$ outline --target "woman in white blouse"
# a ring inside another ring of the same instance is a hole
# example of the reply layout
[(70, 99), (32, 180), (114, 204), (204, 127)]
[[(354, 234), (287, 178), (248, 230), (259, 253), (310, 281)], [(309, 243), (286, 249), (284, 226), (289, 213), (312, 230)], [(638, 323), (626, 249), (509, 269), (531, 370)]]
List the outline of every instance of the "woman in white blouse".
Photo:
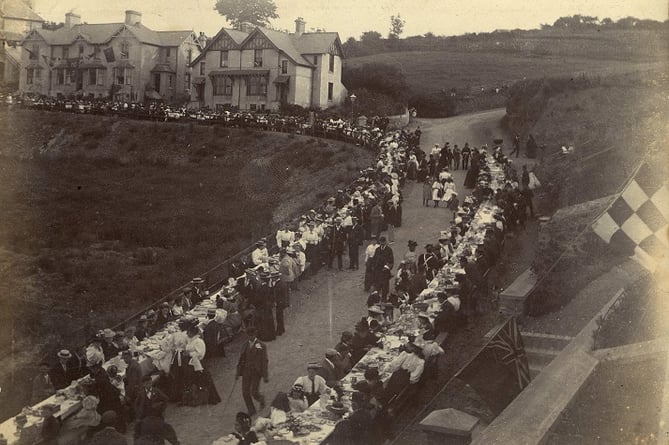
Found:
[(194, 384), (201, 388), (206, 388), (208, 392), (208, 404), (215, 404), (220, 403), (221, 399), (217, 391), (210, 374), (203, 366), (202, 362), (206, 352), (206, 347), (204, 341), (201, 337), (199, 327), (193, 326), (187, 330), (188, 340), (185, 350), (189, 357), (188, 366), (189, 364), (189, 370), (186, 382), (187, 388)]

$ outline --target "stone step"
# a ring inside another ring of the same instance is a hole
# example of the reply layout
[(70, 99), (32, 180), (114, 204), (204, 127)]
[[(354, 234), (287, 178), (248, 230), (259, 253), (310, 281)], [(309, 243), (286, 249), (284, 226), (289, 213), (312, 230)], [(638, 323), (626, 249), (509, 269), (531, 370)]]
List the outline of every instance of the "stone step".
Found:
[(558, 352), (549, 349), (531, 348), (526, 347), (525, 350), (527, 357), (528, 361), (528, 365), (531, 364), (537, 367), (543, 367), (548, 365), (558, 354)]
[(523, 343), (526, 348), (530, 348), (554, 350), (558, 352), (562, 351), (571, 341), (573, 337), (549, 334), (521, 331), (521, 335), (523, 339)]
[(530, 372), (531, 380), (534, 380), (540, 373), (544, 368), (544, 366), (539, 365), (536, 363), (528, 363), (529, 370)]

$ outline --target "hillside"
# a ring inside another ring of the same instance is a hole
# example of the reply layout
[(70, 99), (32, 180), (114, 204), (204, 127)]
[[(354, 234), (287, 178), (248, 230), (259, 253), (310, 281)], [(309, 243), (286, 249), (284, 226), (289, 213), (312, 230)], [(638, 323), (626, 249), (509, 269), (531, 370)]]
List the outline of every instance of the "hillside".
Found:
[[(29, 376), (40, 353), (57, 346), (76, 346), (90, 327), (97, 329), (113, 324), (213, 267), (275, 228), (277, 224), (320, 204), (328, 196), (357, 177), (360, 169), (370, 166), (372, 153), (347, 144), (293, 135), (181, 124), (143, 122), (103, 117), (27, 111), (1, 112), (0, 133), (4, 135), (0, 160), (0, 208), (4, 209), (0, 225), (0, 299), (3, 308), (0, 325), (0, 350), (6, 355), (13, 338), (13, 363)], [(7, 376), (13, 370), (4, 360), (0, 381), (3, 410), (9, 396)]]
[[(669, 31), (631, 30), (614, 30), (569, 32), (562, 30), (533, 30), (529, 31), (507, 31), (451, 37), (419, 36), (393, 41), (380, 40), (377, 46), (370, 43), (366, 50), (372, 51), (371, 55), (345, 59), (345, 68), (353, 68), (373, 63), (389, 64), (401, 68), (410, 89), (408, 96), (443, 94), (444, 98), (454, 93), (457, 101), (457, 114), (505, 106), (508, 98), (508, 88), (517, 81), (547, 77), (591, 75), (608, 76), (621, 73), (644, 72), (665, 68), (669, 55)], [(393, 44), (392, 48), (383, 46)]]

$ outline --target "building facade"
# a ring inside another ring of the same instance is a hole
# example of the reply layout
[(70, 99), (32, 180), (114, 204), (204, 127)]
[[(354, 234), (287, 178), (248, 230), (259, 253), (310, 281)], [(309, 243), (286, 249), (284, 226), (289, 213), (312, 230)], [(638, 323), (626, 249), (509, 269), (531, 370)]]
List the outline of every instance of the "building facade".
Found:
[(56, 97), (97, 98), (111, 98), (118, 101), (141, 102), (148, 99), (182, 104), (188, 102), (191, 94), (191, 63), (200, 53), (202, 47), (201, 40), (193, 31), (154, 31), (141, 24), (141, 13), (134, 11), (126, 11), (124, 23), (94, 24), (81, 24), (81, 16), (71, 13), (66, 14), (64, 27), (54, 30), (35, 29), (23, 40), (22, 65), (19, 81), (20, 93)]
[(20, 69), (21, 53), (20, 43), (25, 37), (30, 32), (41, 27), (44, 20), (34, 12), (32, 2), (25, 0), (0, 0), (0, 85), (18, 85)]
[(293, 104), (308, 108), (322, 109), (341, 104), (348, 93), (341, 81), (343, 52), (341, 42), (337, 33), (320, 32), (304, 33), (305, 22), (298, 17), (295, 33), (288, 33), (262, 28), (253, 28), (243, 25), (238, 29), (223, 29), (209, 41), (202, 53), (192, 62), (193, 72), (192, 105), (214, 109), (233, 109), (253, 111), (278, 110), (282, 104)]

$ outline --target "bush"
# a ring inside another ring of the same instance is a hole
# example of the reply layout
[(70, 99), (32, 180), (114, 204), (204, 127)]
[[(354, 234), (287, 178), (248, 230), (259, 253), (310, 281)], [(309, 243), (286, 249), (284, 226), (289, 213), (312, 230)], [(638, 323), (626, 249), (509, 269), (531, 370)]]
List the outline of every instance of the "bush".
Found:
[(457, 114), (457, 102), (455, 98), (443, 93), (436, 94), (419, 94), (412, 97), (409, 101), (409, 107), (415, 107), (420, 117), (448, 117)]

